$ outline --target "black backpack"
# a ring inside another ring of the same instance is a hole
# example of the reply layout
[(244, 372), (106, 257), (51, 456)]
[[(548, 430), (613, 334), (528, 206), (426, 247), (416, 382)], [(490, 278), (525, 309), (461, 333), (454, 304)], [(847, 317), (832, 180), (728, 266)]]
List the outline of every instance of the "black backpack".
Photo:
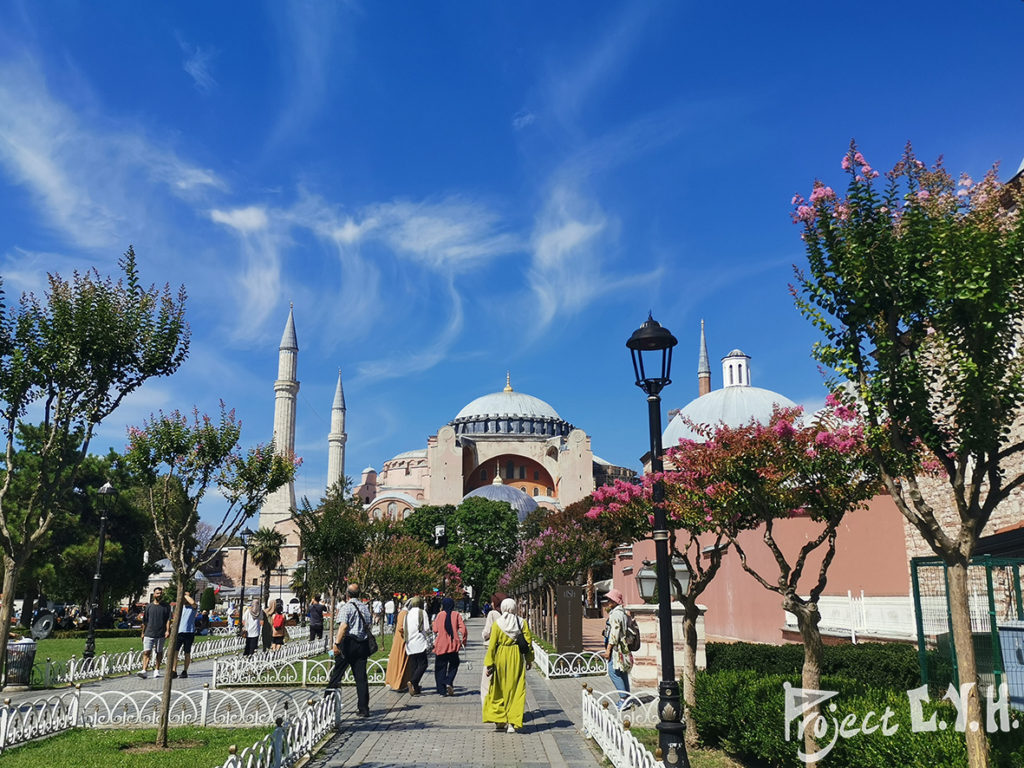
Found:
[(623, 641), (629, 651), (634, 652), (640, 650), (641, 642), (639, 628), (637, 623), (634, 617), (627, 614), (626, 623), (623, 634)]

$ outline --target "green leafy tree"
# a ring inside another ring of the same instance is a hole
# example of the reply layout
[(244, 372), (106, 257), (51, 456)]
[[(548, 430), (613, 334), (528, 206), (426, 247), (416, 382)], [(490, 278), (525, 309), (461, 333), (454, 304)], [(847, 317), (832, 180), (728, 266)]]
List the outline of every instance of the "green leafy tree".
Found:
[(366, 515), (359, 500), (348, 496), (346, 487), (337, 485), (329, 490), (317, 507), (313, 507), (307, 499), (302, 500), (301, 509), (292, 517), (299, 531), (301, 545), (306, 561), (306, 583), (310, 593), (318, 592), (331, 595), (330, 605), (336, 605), (337, 596), (345, 585), (346, 576), (354, 559), (365, 547), (371, 528)]
[(349, 580), (360, 584), (367, 595), (389, 595), (394, 593), (417, 594), (427, 593), (436, 588), (441, 588), (450, 574), (448, 560), (443, 552), (411, 537), (399, 536), (388, 540), (372, 542), (361, 554), (356, 557), (349, 570)]
[[(995, 167), (977, 183), (965, 175), (956, 181), (939, 162), (930, 168), (916, 158), (909, 144), (903, 157), (882, 182), (853, 143), (841, 162), (849, 180), (845, 198), (819, 180), (808, 198), (794, 197), (795, 220), (802, 225), (809, 269), (797, 272), (794, 291), (800, 311), (825, 335), (814, 355), (850, 383), (865, 412), (873, 458), (895, 504), (947, 567), (952, 628), (961, 683), (978, 681), (969, 611), (968, 565), (992, 513), (1024, 484), (1019, 421), (1024, 394), (1024, 358), (1019, 353), (1024, 317), (1024, 210), (1021, 184), (1001, 185)], [(988, 766), (988, 743), (983, 728), (966, 733), (970, 768)], [(967, 696), (967, 722), (984, 722), (977, 685)], [(942, 493), (953, 500), (950, 516), (935, 512), (940, 492), (930, 485), (944, 485)], [(940, 483), (922, 482), (922, 463), (939, 469)]]
[(440, 524), (446, 525), (446, 534), (450, 542), (452, 535), (449, 524), (456, 511), (456, 507), (452, 505), (425, 505), (418, 508), (403, 521), (402, 527), (403, 533), (428, 545), (433, 545), (435, 538), (435, 527)]
[(200, 600), (199, 611), (214, 611), (216, 604), (216, 593), (214, 587), (208, 586), (203, 591)]
[[(193, 574), (217, 556), (217, 551), (198, 544), (199, 506), (209, 491), (216, 490), (227, 506), (218, 515), (211, 539), (217, 541), (235, 536), (244, 524), (257, 513), (267, 496), (290, 481), (294, 475), (296, 462), (277, 455), (272, 446), (258, 446), (243, 452), (240, 448), (241, 424), (222, 404), (218, 420), (194, 411), (190, 418), (176, 411), (146, 420), (141, 428), (130, 427), (126, 462), (146, 483), (139, 493), (151, 516), (157, 541), (173, 567), (175, 593), (180, 595)], [(156, 743), (165, 749), (172, 679), (168, 674), (164, 680)], [(174, 609), (168, 646), (174, 647), (183, 604), (179, 599)]]
[[(95, 271), (74, 275), (69, 282), (51, 273), (44, 298), (24, 294), (17, 306), (10, 306), (0, 292), (0, 426), (5, 444), (4, 470), (0, 470), (0, 547), (3, 563), (3, 597), (0, 606), (0, 653), (5, 657), (17, 580), (34, 552), (46, 539), (61, 511), (60, 499), (64, 498), (87, 454), (96, 426), (117, 409), (125, 397), (153, 377), (166, 376), (176, 371), (188, 353), (189, 332), (184, 319), (184, 288), (174, 295), (168, 289), (146, 288), (140, 283), (134, 251), (130, 248), (119, 263), (124, 276), (117, 281), (102, 277)], [(13, 457), (19, 447), (18, 426), (29, 410), (41, 414), (39, 460), (20, 477)], [(8, 497), (16, 480), (22, 484), (21, 503), (8, 504)]]
[(464, 500), (449, 517), (446, 526), (448, 541), (447, 556), (461, 571), (463, 582), (473, 588), (474, 613), (479, 603), (480, 595), (492, 591), (504, 573), (507, 565), (513, 560), (519, 547), (518, 516), (509, 504), (476, 497), (471, 497)]
[(269, 600), (272, 571), (277, 568), (281, 560), (281, 551), (286, 542), (286, 536), (276, 529), (265, 527), (256, 530), (250, 539), (249, 550), (249, 557), (255, 567), (259, 569), (263, 575), (263, 580), (261, 596), (261, 604), (266, 605)]

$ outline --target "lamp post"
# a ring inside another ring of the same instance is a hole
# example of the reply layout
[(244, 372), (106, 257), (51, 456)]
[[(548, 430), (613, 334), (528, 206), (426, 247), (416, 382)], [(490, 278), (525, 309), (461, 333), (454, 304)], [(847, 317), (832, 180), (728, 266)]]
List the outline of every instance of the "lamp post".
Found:
[(441, 549), (446, 548), (447, 541), (446, 538), (446, 527), (444, 523), (439, 523), (435, 525), (434, 534), (434, 546)]
[(284, 585), (284, 578), (287, 572), (287, 568), (281, 564), (276, 570), (279, 577), (279, 595), (278, 599), (283, 603)]
[(97, 617), (102, 562), (105, 540), (105, 531), (110, 503), (110, 497), (116, 494), (116, 490), (108, 480), (97, 492), (103, 497), (101, 512), (96, 569), (94, 573), (90, 606), (88, 633), (82, 656), (87, 659), (95, 657), (95, 625)]
[[(657, 566), (658, 610), (661, 657), (661, 680), (659, 684), (658, 725), (660, 749), (664, 766), (690, 768), (685, 746), (685, 726), (681, 721), (681, 701), (678, 683), (675, 676), (670, 585), (669, 573), (672, 567), (669, 554), (667, 521), (664, 505), (664, 485), (659, 481), (654, 484), (652, 496), (654, 520), (653, 529)], [(632, 358), (636, 385), (647, 394), (649, 422), (651, 466), (652, 474), (663, 472), (661, 434), (661, 390), (671, 382), (670, 375), (672, 351), (678, 340), (650, 316), (631, 336), (626, 343)]]
[(243, 549), (243, 561), (241, 575), (241, 592), (239, 600), (239, 619), (238, 632), (240, 636), (244, 633), (243, 613), (245, 606), (246, 574), (248, 548), (249, 538), (254, 532), (247, 528), (239, 532), (239, 537), (242, 543)]

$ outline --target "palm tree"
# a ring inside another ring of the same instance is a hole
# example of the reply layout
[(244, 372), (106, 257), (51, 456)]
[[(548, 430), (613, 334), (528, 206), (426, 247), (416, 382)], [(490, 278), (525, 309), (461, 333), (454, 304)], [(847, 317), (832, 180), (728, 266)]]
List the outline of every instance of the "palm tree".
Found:
[(263, 572), (262, 605), (266, 605), (269, 599), (271, 574), (272, 570), (278, 566), (281, 558), (281, 550), (286, 541), (285, 535), (275, 529), (263, 527), (256, 531), (250, 538), (249, 551), (249, 556), (255, 566)]

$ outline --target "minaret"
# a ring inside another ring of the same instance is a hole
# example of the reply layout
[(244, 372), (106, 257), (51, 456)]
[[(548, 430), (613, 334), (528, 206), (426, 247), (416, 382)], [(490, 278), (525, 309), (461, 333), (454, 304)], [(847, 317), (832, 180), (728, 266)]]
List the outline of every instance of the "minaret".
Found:
[(331, 430), (328, 436), (328, 469), (327, 484), (328, 490), (337, 483), (344, 481), (345, 447), (347, 436), (345, 432), (345, 423), (346, 409), (342, 381), (341, 371), (339, 370), (337, 386), (332, 407)]
[(698, 371), (698, 397), (711, 393), (711, 371), (709, 363), (704, 324), (703, 318), (701, 324), (700, 345)]
[[(299, 389), (299, 383), (296, 377), (298, 347), (294, 324), (293, 308), (291, 306), (279, 349), (279, 364), (278, 377), (274, 384), (275, 398), (274, 437), (275, 453), (290, 459), (294, 456), (296, 407), (296, 396)], [(272, 527), (289, 518), (296, 506), (294, 484), (290, 482), (267, 497), (259, 514), (259, 527)], [(286, 533), (289, 529), (280, 527), (276, 529)]]

